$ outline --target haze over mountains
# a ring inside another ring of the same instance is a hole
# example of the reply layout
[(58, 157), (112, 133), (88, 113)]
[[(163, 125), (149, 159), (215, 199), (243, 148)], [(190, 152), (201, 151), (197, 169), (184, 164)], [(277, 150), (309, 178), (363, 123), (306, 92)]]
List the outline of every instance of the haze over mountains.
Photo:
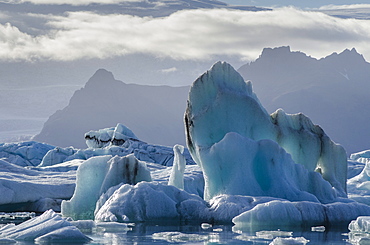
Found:
[[(270, 113), (281, 107), (288, 113), (295, 113), (302, 112), (311, 118), (315, 124), (319, 124), (332, 139), (345, 147), (348, 153), (370, 148), (368, 123), (370, 119), (368, 112), (370, 108), (370, 99), (367, 94), (370, 89), (370, 65), (355, 49), (346, 50), (339, 54), (334, 54), (319, 60), (312, 58), (301, 52), (291, 52), (289, 47), (272, 48), (265, 48), (257, 60), (241, 67), (239, 71), (245, 79), (252, 81), (254, 90), (262, 103)], [(183, 119), (189, 87), (151, 86), (128, 84), (115, 80), (110, 72), (99, 69), (83, 88), (75, 93), (67, 107), (51, 116), (40, 133), (34, 139), (60, 146), (74, 146), (84, 148), (83, 134), (88, 131), (114, 126), (118, 123), (122, 123), (129, 127), (141, 139), (150, 143), (166, 145), (185, 144)]]
[(265, 49), (257, 60), (243, 66), (238, 70), (246, 80), (251, 80), (255, 91), (265, 107), (270, 113), (281, 107), (288, 113), (295, 113), (302, 112), (311, 118), (315, 124), (319, 124), (334, 141), (343, 145), (348, 153), (368, 149), (370, 145), (369, 139), (370, 135), (369, 124), (370, 116), (369, 112), (370, 106), (370, 98), (367, 94), (370, 90), (370, 65), (355, 49), (345, 50), (341, 54), (334, 53), (319, 60), (312, 58), (301, 52), (291, 52), (289, 46), (272, 49)]
[(34, 140), (48, 143), (59, 146), (74, 146), (80, 148), (86, 148), (84, 134), (88, 131), (115, 126), (119, 122), (130, 128), (141, 140), (151, 143), (166, 145), (183, 144), (185, 143), (184, 129), (182, 117), (185, 110), (188, 91), (189, 87), (150, 86), (130, 84), (126, 84), (120, 81), (114, 79), (113, 74), (101, 68), (92, 76), (83, 88), (75, 92), (67, 107), (54, 113), (45, 124), (40, 134), (34, 137)]

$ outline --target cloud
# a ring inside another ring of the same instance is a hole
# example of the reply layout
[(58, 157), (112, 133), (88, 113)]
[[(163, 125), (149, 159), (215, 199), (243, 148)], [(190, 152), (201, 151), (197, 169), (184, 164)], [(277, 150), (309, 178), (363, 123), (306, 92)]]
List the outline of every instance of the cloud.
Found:
[(322, 57), (334, 52), (339, 52), (345, 49), (354, 47), (366, 57), (370, 58), (370, 20), (342, 19), (333, 17), (319, 12), (298, 10), (294, 8), (281, 8), (273, 11), (250, 12), (237, 10), (216, 9), (208, 10), (203, 9), (179, 11), (169, 16), (158, 18), (113, 14), (105, 15), (89, 12), (69, 12), (62, 16), (38, 16), (46, 19), (50, 31), (45, 35), (32, 36), (21, 31), (11, 24), (0, 25), (0, 59), (13, 60), (21, 59), (32, 60), (42, 59), (61, 60), (69, 60), (114, 57), (137, 53), (146, 53), (162, 57), (169, 57), (181, 60), (188, 60), (192, 59), (205, 60), (217, 56), (234, 56), (247, 60), (255, 59), (264, 47), (272, 47), (290, 45), (293, 50), (299, 50), (316, 57)]
[(160, 70), (160, 72), (166, 74), (176, 72), (178, 69), (175, 67), (171, 67), (173, 68), (169, 68)]
[(146, 2), (149, 0), (6, 0), (4, 1), (0, 1), (1, 2), (12, 3), (16, 4), (27, 3), (39, 4), (60, 5), (65, 4), (77, 6), (81, 5), (98, 4), (116, 4), (128, 2)]
[(370, 4), (355, 4), (351, 5), (329, 5), (323, 6), (318, 9), (317, 10), (332, 16), (335, 16), (343, 18), (350, 18), (359, 19), (370, 20)]
[(322, 6), (318, 9), (323, 10), (330, 10), (347, 9), (370, 9), (370, 4), (353, 4), (351, 5), (328, 5)]

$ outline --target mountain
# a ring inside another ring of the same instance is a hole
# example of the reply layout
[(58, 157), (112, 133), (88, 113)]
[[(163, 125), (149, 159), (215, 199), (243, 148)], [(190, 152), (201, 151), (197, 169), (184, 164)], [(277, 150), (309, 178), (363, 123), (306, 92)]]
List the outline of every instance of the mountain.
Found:
[[(370, 114), (370, 98), (367, 94), (370, 90), (370, 65), (355, 49), (345, 50), (339, 54), (335, 53), (319, 60), (308, 56), (301, 52), (292, 52), (289, 47), (265, 48), (260, 57), (253, 62), (244, 65), (238, 70), (246, 80), (251, 80), (253, 84), (253, 89), (264, 106), (270, 114), (280, 107), (287, 113), (303, 112), (316, 124), (320, 125), (333, 140), (343, 146), (349, 154), (370, 148), (370, 132), (369, 128)], [(59, 146), (73, 146), (85, 149), (84, 135), (87, 131), (116, 126), (119, 122), (128, 127), (141, 139), (150, 143), (171, 146), (178, 143), (185, 144), (184, 133), (183, 115), (185, 110), (189, 87), (152, 86), (128, 84), (115, 80), (112, 74), (105, 70), (98, 70), (82, 89), (76, 91), (66, 108), (53, 114), (44, 125), (43, 130), (33, 139)]]
[(18, 141), (29, 138), (39, 132), (47, 118), (58, 109), (65, 107), (76, 89), (77, 89), (81, 86), (68, 85), (30, 86), (20, 88), (16, 86), (5, 86), (1, 82), (0, 91), (0, 142)]
[(185, 144), (183, 114), (185, 110), (189, 87), (151, 86), (130, 84), (126, 84), (115, 79), (112, 73), (100, 68), (88, 81), (82, 89), (76, 91), (70, 100), (68, 106), (63, 109), (56, 112), (49, 117), (40, 133), (34, 137), (34, 140), (47, 143), (58, 146), (66, 147), (71, 145), (80, 148), (86, 148), (84, 136), (87, 131), (116, 126), (117, 123), (121, 123), (129, 128), (142, 140), (154, 144), (167, 145), (171, 146), (175, 144)]
[(265, 48), (259, 58), (253, 62), (244, 65), (238, 70), (246, 80), (252, 80), (254, 90), (264, 106), (270, 113), (279, 108), (283, 108), (288, 113), (304, 112), (315, 124), (319, 124), (332, 139), (346, 148), (347, 154), (370, 148), (370, 130), (369, 126), (370, 116), (370, 98), (367, 94), (370, 90), (370, 64), (354, 48), (350, 50), (347, 49), (340, 53), (334, 53), (319, 60), (308, 56), (301, 52), (292, 52), (289, 47), (281, 47), (277, 48)]

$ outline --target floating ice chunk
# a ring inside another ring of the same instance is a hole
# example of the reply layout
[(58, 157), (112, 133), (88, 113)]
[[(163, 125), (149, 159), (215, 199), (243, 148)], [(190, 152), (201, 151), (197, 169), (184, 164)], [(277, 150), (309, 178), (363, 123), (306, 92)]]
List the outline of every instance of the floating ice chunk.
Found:
[[(246, 156), (249, 151), (256, 151), (248, 146), (241, 147), (231, 141), (222, 144), (217, 150), (223, 149), (223, 153), (217, 157), (223, 158), (222, 163), (216, 160), (218, 152), (212, 147), (226, 138), (228, 133), (233, 132), (257, 142), (264, 139), (268, 139), (278, 143), (285, 151), (291, 155), (294, 162), (303, 165), (309, 172), (318, 171), (330, 184), (342, 198), (346, 196), (347, 162), (345, 150), (340, 146), (333, 143), (320, 127), (312, 123), (310, 119), (301, 114), (287, 115), (282, 110), (278, 110), (270, 116), (262, 106), (254, 93), (250, 82), (244, 82), (243, 78), (227, 63), (218, 62), (213, 67), (194, 82), (189, 93), (188, 105), (185, 115), (185, 121), (187, 145), (193, 158), (203, 170), (205, 175), (205, 197), (207, 201), (217, 194), (247, 194), (245, 190), (249, 191), (254, 188), (240, 188), (247, 186), (244, 174), (239, 172), (245, 161), (257, 162), (251, 172), (257, 177), (263, 176), (260, 180), (262, 186), (258, 186), (257, 190), (269, 188), (269, 181), (273, 179), (258, 172), (263, 169), (262, 165), (268, 163), (269, 159), (264, 157), (262, 152), (256, 155), (256, 159)], [(332, 202), (336, 200), (331, 193), (328, 198), (324, 197), (330, 192), (313, 192), (322, 196), (317, 199)], [(302, 178), (313, 184), (319, 179), (309, 174)], [(238, 159), (238, 155), (244, 153), (248, 160)], [(322, 184), (315, 186), (309, 185), (311, 190), (318, 186), (325, 189)], [(224, 180), (229, 180), (225, 187), (220, 183)], [(312, 200), (312, 196), (306, 194), (307, 200)], [(299, 198), (303, 198), (303, 193), (297, 193)], [(239, 193), (242, 189), (245, 192)], [(279, 174), (274, 174), (274, 178)], [(282, 195), (272, 195), (278, 197)]]
[(350, 232), (348, 235), (348, 240), (351, 244), (362, 245), (370, 244), (370, 234), (366, 233), (356, 233)]
[(155, 233), (152, 235), (153, 239), (160, 240), (164, 240), (170, 243), (174, 243), (185, 242), (189, 243), (194, 242), (204, 242), (210, 239), (208, 235), (192, 234), (190, 234), (178, 232), (161, 232), (159, 233)]
[(44, 243), (48, 244), (53, 243), (72, 243), (76, 244), (81, 243), (86, 243), (91, 241), (92, 239), (83, 234), (82, 234), (80, 230), (73, 226), (67, 226), (50, 232), (46, 234), (36, 238), (35, 241), (37, 243)]
[(174, 158), (172, 170), (171, 175), (170, 175), (168, 184), (176, 187), (180, 189), (184, 189), (184, 175), (186, 163), (186, 159), (183, 155), (184, 151), (184, 147), (180, 145), (175, 145), (173, 148), (174, 154)]
[(256, 236), (249, 235), (243, 234), (236, 236), (235, 239), (243, 241), (256, 243), (259, 244), (261, 243), (266, 244), (271, 240), (268, 239), (260, 238)]
[(0, 223), (4, 224), (13, 223), (20, 223), (35, 217), (36, 214), (33, 212), (14, 212), (10, 213), (0, 212)]
[(209, 220), (210, 217), (206, 202), (198, 196), (190, 194), (173, 186), (164, 185), (154, 182), (140, 182), (134, 186), (126, 184), (123, 185), (116, 190), (104, 204), (101, 208), (95, 211), (95, 221), (102, 221), (134, 222), (139, 221), (170, 221), (177, 222), (181, 220), (188, 221), (196, 221)]
[(96, 223), (92, 220), (80, 220), (76, 221), (70, 221), (71, 224), (76, 227), (80, 230), (84, 232), (90, 232), (96, 227)]
[[(166, 166), (173, 166), (174, 154), (173, 149), (169, 147), (157, 145), (152, 145), (136, 139), (128, 138), (123, 144), (118, 146), (110, 144), (102, 148), (75, 149), (71, 147), (63, 148), (56, 148), (48, 152), (45, 156), (40, 166), (50, 166), (77, 159), (86, 160), (92, 157), (97, 156), (107, 155), (118, 156), (125, 156), (133, 153), (138, 160), (154, 163)], [(188, 165), (195, 165), (195, 163), (192, 159), (188, 150), (184, 149), (183, 155), (185, 156), (187, 166)]]
[(202, 223), (201, 226), (202, 229), (208, 229), (212, 227), (212, 224), (204, 223)]
[(293, 232), (289, 231), (282, 231), (278, 230), (276, 231), (260, 231), (256, 232), (256, 236), (259, 238), (270, 240), (272, 240), (277, 237), (291, 237), (293, 236)]
[(44, 156), (48, 151), (53, 149), (55, 147), (50, 145), (33, 141), (28, 142), (10, 143), (0, 143), (0, 158), (6, 161), (14, 164), (20, 166), (35, 166), (39, 165)]
[(98, 222), (97, 221), (96, 226), (97, 231), (102, 232), (126, 232), (132, 229), (130, 228), (129, 228), (127, 224), (123, 223), (113, 222)]
[(366, 150), (361, 152), (351, 154), (350, 156), (350, 160), (356, 161), (362, 163), (367, 164), (365, 163), (370, 163), (370, 150)]
[(139, 140), (136, 136), (130, 129), (123, 125), (119, 123), (118, 123), (116, 127), (107, 128), (98, 130), (99, 131), (90, 131), (85, 134), (85, 138), (87, 146), (91, 148), (101, 148), (107, 146), (111, 144), (114, 145), (122, 145), (125, 141), (129, 139), (134, 140)]
[(55, 165), (55, 164), (65, 162), (66, 159), (70, 156), (76, 153), (78, 150), (72, 147), (60, 148), (62, 147), (56, 147), (53, 149), (48, 151), (42, 159), (41, 163), (37, 166), (39, 167), (43, 167)]
[(66, 217), (71, 217), (75, 220), (84, 219), (93, 219), (95, 207), (99, 197), (111, 187), (122, 183), (135, 184), (141, 181), (151, 181), (150, 171), (147, 168), (145, 163), (137, 160), (132, 154), (124, 157), (101, 156), (91, 158), (83, 163), (77, 170), (77, 182), (75, 191), (71, 200), (62, 202), (62, 214)]
[(361, 173), (347, 181), (349, 197), (350, 198), (358, 202), (364, 203), (368, 205), (370, 205), (370, 160), (365, 166), (361, 172)]
[[(0, 228), (0, 237), (2, 237), (19, 241), (33, 241), (35, 240), (40, 242), (63, 241), (69, 240), (71, 242), (70, 237), (73, 236), (73, 239), (77, 241), (88, 241), (92, 240), (83, 234), (75, 227), (70, 223), (62, 218), (52, 210), (48, 210), (41, 215), (26, 221), (18, 225), (7, 226)], [(38, 240), (36, 239), (41, 238)]]
[(234, 217), (246, 211), (250, 210), (257, 205), (261, 203), (265, 203), (269, 202), (273, 200), (284, 200), (280, 199), (268, 197), (253, 197), (249, 196), (231, 195), (220, 195), (213, 198), (209, 201), (210, 210), (213, 216), (213, 220), (217, 222), (223, 223), (227, 223), (231, 221)]
[(303, 244), (303, 245), (309, 242), (309, 240), (308, 240), (303, 237), (295, 237), (285, 238), (277, 237), (269, 244), (272, 245), (282, 245), (299, 244)]
[(317, 226), (315, 227), (311, 227), (311, 231), (316, 232), (325, 232), (325, 226)]
[(273, 201), (259, 204), (250, 210), (243, 213), (235, 217), (232, 221), (235, 225), (235, 229), (258, 228), (262, 227), (273, 228), (281, 228), (286, 227), (291, 228), (316, 226), (325, 224), (329, 224), (334, 226), (340, 224), (347, 224), (360, 215), (366, 215), (370, 214), (370, 207), (366, 205), (354, 202), (346, 203), (340, 203), (324, 204), (308, 202), (292, 202), (275, 200)]
[(46, 207), (50, 208), (54, 207), (53, 203), (59, 199), (67, 199), (72, 196), (75, 186), (75, 173), (74, 171), (63, 173), (56, 172), (38, 171), (27, 169), (2, 160), (0, 160), (0, 202), (1, 210), (5, 210), (9, 212), (16, 211), (23, 208), (23, 209), (31, 211), (44, 212)]
[(359, 232), (370, 233), (370, 216), (360, 216), (359, 218), (358, 216), (356, 220), (352, 220), (348, 227), (348, 229), (352, 232)]

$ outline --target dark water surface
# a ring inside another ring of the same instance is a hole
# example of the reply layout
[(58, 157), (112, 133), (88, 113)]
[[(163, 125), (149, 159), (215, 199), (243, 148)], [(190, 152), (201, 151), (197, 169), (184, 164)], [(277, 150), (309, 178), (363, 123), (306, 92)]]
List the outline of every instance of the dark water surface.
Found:
[[(240, 231), (234, 230), (231, 225), (224, 225), (208, 227), (195, 226), (195, 225), (174, 226), (137, 224), (131, 227), (132, 230), (124, 232), (86, 234), (94, 240), (90, 244), (165, 244), (171, 244), (175, 243), (180, 244), (184, 243), (189, 244), (268, 244), (272, 242), (275, 237), (280, 236), (286, 238), (291, 236), (285, 236), (289, 233), (280, 231), (276, 230), (269, 230), (274, 232), (268, 232), (268, 230), (264, 229), (265, 232)], [(348, 241), (348, 230), (344, 228), (322, 232), (310, 231), (296, 231), (290, 232), (293, 237), (303, 237), (310, 242), (306, 244), (350, 244)], [(283, 244), (298, 244), (287, 241)]]

